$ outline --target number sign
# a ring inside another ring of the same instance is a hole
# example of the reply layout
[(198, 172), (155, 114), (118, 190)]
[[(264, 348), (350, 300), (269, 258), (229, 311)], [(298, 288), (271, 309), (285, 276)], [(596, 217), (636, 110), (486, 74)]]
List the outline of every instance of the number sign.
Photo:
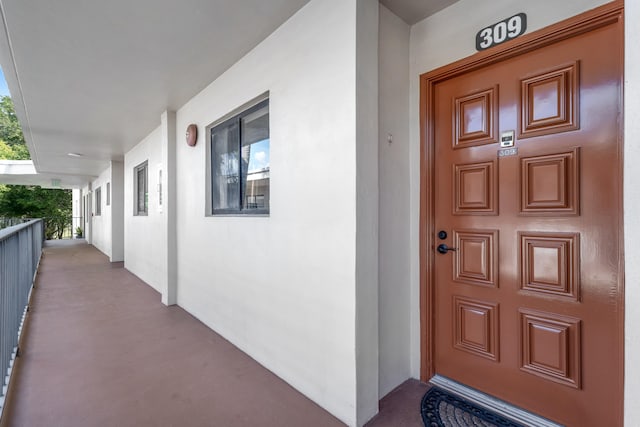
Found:
[(478, 32), (476, 36), (476, 49), (479, 51), (485, 50), (493, 46), (498, 45), (504, 42), (515, 38), (525, 33), (527, 20), (525, 13), (520, 13), (483, 29)]

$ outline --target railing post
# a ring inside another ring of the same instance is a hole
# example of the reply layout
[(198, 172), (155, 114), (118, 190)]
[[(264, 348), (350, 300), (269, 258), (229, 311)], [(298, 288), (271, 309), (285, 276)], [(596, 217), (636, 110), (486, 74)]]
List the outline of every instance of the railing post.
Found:
[(0, 386), (0, 418), (4, 408), (5, 394), (9, 384), (13, 361), (18, 354), (19, 335), (21, 330), (35, 276), (42, 250), (42, 246), (44, 239), (44, 226), (42, 220), (32, 220), (28, 222), (0, 230)]

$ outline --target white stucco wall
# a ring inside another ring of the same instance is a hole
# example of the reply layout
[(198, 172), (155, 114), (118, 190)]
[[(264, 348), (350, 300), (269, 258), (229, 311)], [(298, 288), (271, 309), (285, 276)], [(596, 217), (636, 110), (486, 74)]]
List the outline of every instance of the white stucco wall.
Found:
[[(110, 208), (111, 218), (111, 251), (110, 262), (119, 262), (124, 261), (124, 170), (124, 163), (121, 161), (110, 161), (111, 177), (111, 183), (110, 187), (111, 195), (111, 204)], [(105, 188), (105, 202), (106, 200), (106, 186)]]
[(82, 195), (82, 199), (83, 219), (84, 223), (82, 227), (84, 234), (84, 238), (87, 242), (91, 244), (92, 234), (92, 222), (93, 204), (92, 199), (93, 195), (91, 191), (91, 183), (86, 183), (88, 184), (81, 189)]
[(79, 227), (84, 228), (83, 218), (82, 194), (82, 190), (78, 188), (74, 188), (72, 191), (72, 233), (75, 238), (76, 228)]
[[(177, 112), (176, 188), (178, 304), (319, 404), (350, 425), (357, 424), (357, 406), (376, 407), (378, 402), (358, 402), (356, 387), (356, 302), (356, 0), (313, 0), (219, 78)], [(266, 91), (270, 93), (270, 162), (271, 207), (269, 217), (205, 217), (206, 126)], [(184, 132), (189, 122), (198, 124), (199, 140), (195, 148), (184, 144)]]
[[(111, 238), (112, 224), (111, 220), (112, 206), (106, 206), (107, 196), (107, 183), (111, 181), (111, 166), (102, 172), (97, 179), (92, 181), (92, 191), (91, 195), (93, 203), (93, 209), (91, 218), (92, 224), (92, 236), (91, 243), (99, 250), (109, 257), (111, 257)], [(96, 191), (99, 187), (101, 194), (101, 214), (97, 216), (98, 207), (96, 203)]]
[[(364, 230), (357, 225), (358, 199), (367, 205), (375, 198), (359, 199), (358, 190), (372, 190), (370, 167), (362, 184), (356, 181), (357, 160), (372, 161), (358, 145), (356, 81), (357, 65), (356, 21), (358, 0), (314, 0), (176, 113), (175, 179), (176, 263), (173, 273), (167, 273), (167, 224), (158, 210), (156, 188), (163, 144), (163, 129), (158, 128), (126, 154), (124, 167), (125, 267), (161, 292), (171, 274), (176, 275), (178, 304), (349, 425), (361, 424), (377, 403), (360, 387), (373, 377), (380, 398), (409, 376), (420, 377), (419, 268), (419, 74), (475, 53), (474, 40), (476, 30), (519, 12), (528, 13), (528, 33), (605, 3), (601, 0), (555, 1), (495, 0), (489, 7), (474, 0), (463, 0), (410, 28), (384, 7), (380, 8), (378, 173), (379, 193), (379, 220), (369, 216), (365, 224), (379, 223), (378, 294), (371, 292), (355, 260), (371, 260), (370, 253), (357, 254), (371, 234), (358, 244)], [(206, 126), (264, 92), (270, 93), (271, 167), (271, 214), (267, 217), (205, 217)], [(149, 216), (133, 217), (133, 168), (147, 159), (149, 167)], [(376, 339), (367, 338), (373, 328), (355, 329), (371, 316), (373, 300), (379, 311)], [(197, 123), (200, 135), (196, 147), (184, 145), (184, 131), (189, 123)], [(379, 377), (370, 359), (360, 360), (358, 352), (376, 348), (379, 339)], [(640, 229), (640, 223), (627, 214), (627, 244)], [(627, 334), (627, 363), (640, 338)], [(638, 55), (627, 42), (627, 75), (634, 54), (637, 68)], [(640, 323), (640, 318), (627, 310), (627, 325)], [(628, 102), (625, 113), (629, 118), (640, 106)], [(625, 145), (626, 162), (640, 156)], [(627, 265), (627, 283), (640, 272)], [(627, 399), (640, 393), (627, 381)], [(629, 168), (625, 171), (625, 182), (638, 179)], [(627, 138), (640, 131), (628, 123)], [(627, 285), (627, 300), (639, 299)], [(627, 101), (636, 88), (627, 83)], [(631, 198), (628, 187), (625, 196), (628, 213)], [(393, 135), (393, 143), (387, 143), (387, 134)], [(634, 248), (627, 247), (628, 259)]]
[(378, 255), (379, 230), (378, 135), (378, 102), (379, 82), (378, 78), (379, 52), (378, 34), (379, 24), (379, 6), (377, 1), (365, 0), (357, 0), (356, 25), (356, 198), (356, 376), (357, 425), (362, 425), (378, 412), (379, 358), (379, 317), (378, 306), (379, 286)]
[(517, 13), (523, 12), (527, 14), (527, 33), (531, 32), (591, 9), (608, 2), (604, 0), (579, 0), (559, 2), (555, 0), (495, 0), (489, 3), (475, 0), (462, 0), (438, 13), (416, 24), (411, 28), (410, 51), (411, 64), (410, 69), (410, 154), (408, 163), (401, 166), (410, 169), (410, 215), (409, 227), (411, 239), (410, 249), (411, 275), (411, 301), (412, 335), (411, 368), (412, 376), (418, 378), (420, 374), (419, 295), (419, 208), (420, 184), (419, 89), (419, 75), (476, 53), (475, 48), (475, 35), (480, 29)]
[(410, 355), (411, 335), (409, 261), (409, 158), (409, 51), (410, 27), (384, 6), (380, 6), (379, 51), (379, 222), (379, 392), (380, 399), (411, 376)]
[(161, 116), (161, 164), (157, 167), (161, 169), (155, 174), (160, 181), (160, 190), (162, 194), (162, 202), (158, 209), (162, 216), (162, 246), (163, 250), (162, 271), (162, 279), (160, 283), (161, 301), (167, 305), (173, 305), (177, 303), (177, 272), (176, 267), (177, 255), (176, 232), (177, 227), (176, 212), (176, 166), (176, 140), (177, 136), (176, 121), (176, 115), (174, 111), (164, 111)]
[[(161, 131), (159, 126), (130, 151), (125, 154), (124, 167), (124, 229), (125, 233), (124, 250), (125, 268), (137, 276), (155, 289), (160, 293), (165, 261), (164, 220), (158, 206), (158, 171), (161, 161)], [(145, 161), (148, 161), (148, 216), (134, 216), (134, 168)]]
[[(90, 183), (91, 191), (92, 210), (89, 218), (91, 222), (89, 242), (99, 250), (109, 257), (111, 262), (124, 261), (124, 232), (123, 163), (118, 161), (111, 161), (109, 167)], [(96, 192), (97, 188), (101, 188), (101, 215), (97, 215)], [(109, 205), (106, 204), (109, 199)]]
[(624, 91), (625, 107), (624, 113), (625, 117), (624, 176), (625, 187), (624, 194), (625, 260), (625, 306), (625, 425), (632, 426), (640, 424), (640, 386), (640, 311), (635, 309), (640, 303), (640, 263), (634, 261), (640, 258), (640, 216), (640, 187), (634, 183), (640, 182), (640, 170), (637, 166), (640, 161), (640, 145), (636, 143), (640, 140), (640, 102), (640, 29), (636, 23), (640, 22), (640, 1), (628, 0), (625, 4), (625, 85)]

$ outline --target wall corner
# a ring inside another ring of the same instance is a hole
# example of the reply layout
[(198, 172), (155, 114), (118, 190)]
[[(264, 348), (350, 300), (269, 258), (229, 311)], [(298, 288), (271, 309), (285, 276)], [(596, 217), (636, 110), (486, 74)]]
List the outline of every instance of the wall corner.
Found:
[(164, 111), (161, 116), (161, 126), (162, 168), (160, 174), (160, 186), (157, 190), (161, 192), (162, 199), (164, 242), (163, 276), (161, 282), (162, 303), (168, 306), (177, 304), (177, 240), (176, 207), (176, 141), (177, 137), (176, 120), (176, 111)]
[(111, 255), (110, 262), (119, 262), (124, 261), (124, 163), (121, 161), (111, 161), (111, 175), (110, 179), (111, 201)]
[(378, 209), (379, 188), (378, 177), (378, 55), (379, 4), (368, 0), (356, 0), (356, 73), (355, 77), (356, 97), (356, 261), (355, 305), (356, 323), (355, 327), (356, 355), (356, 425), (363, 425), (378, 412), (379, 384), (379, 324), (378, 301), (379, 296), (378, 247), (379, 230)]

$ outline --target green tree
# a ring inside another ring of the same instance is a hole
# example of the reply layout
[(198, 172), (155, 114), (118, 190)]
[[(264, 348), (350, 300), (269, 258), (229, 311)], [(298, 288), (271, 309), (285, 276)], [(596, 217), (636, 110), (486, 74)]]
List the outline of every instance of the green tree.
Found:
[(12, 148), (17, 145), (26, 147), (24, 138), (21, 126), (15, 113), (14, 105), (11, 98), (8, 96), (2, 96), (0, 99), (0, 140), (4, 141)]
[(12, 148), (5, 142), (1, 140), (0, 141), (0, 159), (14, 160), (14, 153)]
[(20, 124), (16, 115), (12, 99), (8, 96), (0, 96), (0, 159), (11, 160), (26, 160), (30, 159), (30, 155), (26, 145)]
[[(70, 190), (56, 189), (44, 189), (39, 186), (0, 185), (0, 217), (33, 218), (45, 218), (46, 238), (62, 238), (65, 227), (69, 225), (72, 214), (72, 198)], [(19, 122), (17, 118), (11, 98), (3, 95), (0, 99), (0, 159), (9, 160), (28, 160), (30, 157)]]
[(4, 141), (0, 140), (0, 159), (7, 160), (26, 160), (30, 159), (30, 155), (27, 148), (24, 144), (20, 145), (16, 145), (12, 146)]
[(61, 239), (65, 230), (69, 225), (72, 214), (71, 190), (57, 189), (44, 189), (39, 186), (8, 185), (2, 190), (0, 190), (0, 216), (18, 218), (44, 218), (46, 234), (47, 239), (57, 238)]

